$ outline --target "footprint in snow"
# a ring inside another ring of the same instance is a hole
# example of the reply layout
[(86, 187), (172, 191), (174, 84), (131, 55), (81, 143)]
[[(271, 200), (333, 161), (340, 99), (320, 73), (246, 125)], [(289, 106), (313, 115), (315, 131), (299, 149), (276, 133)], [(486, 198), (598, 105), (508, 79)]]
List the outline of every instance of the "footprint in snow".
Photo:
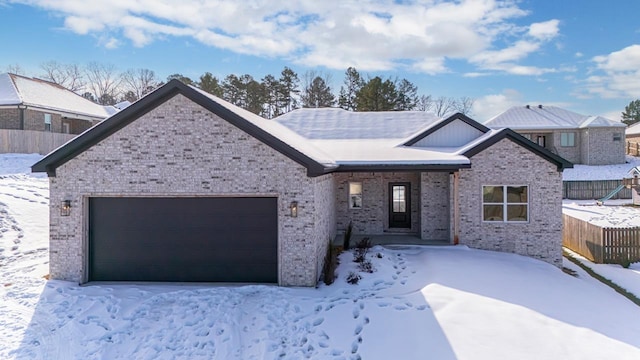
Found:
[(358, 308), (354, 308), (353, 313), (353, 318), (356, 319), (360, 316), (360, 310)]
[(324, 322), (324, 318), (318, 318), (312, 322), (313, 326), (318, 326)]
[(421, 311), (426, 309), (429, 308), (427, 305), (421, 305), (417, 307), (416, 308), (416, 309)]

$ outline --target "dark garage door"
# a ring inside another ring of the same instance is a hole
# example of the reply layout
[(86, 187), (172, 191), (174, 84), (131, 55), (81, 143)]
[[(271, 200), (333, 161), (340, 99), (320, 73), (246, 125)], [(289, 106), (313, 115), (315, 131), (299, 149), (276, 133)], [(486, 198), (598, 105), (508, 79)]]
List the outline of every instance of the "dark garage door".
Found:
[(277, 198), (91, 198), (89, 204), (89, 281), (177, 281), (212, 282), (277, 282)]

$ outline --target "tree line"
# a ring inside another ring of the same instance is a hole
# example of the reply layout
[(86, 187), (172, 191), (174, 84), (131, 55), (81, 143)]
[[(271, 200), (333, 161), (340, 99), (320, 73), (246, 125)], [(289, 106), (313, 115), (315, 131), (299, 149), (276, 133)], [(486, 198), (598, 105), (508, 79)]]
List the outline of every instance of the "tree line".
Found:
[[(336, 94), (331, 87), (331, 75), (315, 71), (308, 71), (301, 76), (287, 66), (276, 76), (269, 74), (258, 80), (249, 74), (238, 75), (230, 74), (220, 79), (205, 71), (198, 79), (193, 79), (178, 73), (170, 75), (166, 80), (178, 79), (186, 84), (197, 87), (244, 109), (266, 118), (273, 118), (301, 107), (306, 108), (337, 107), (351, 111), (395, 111), (416, 110), (432, 112), (441, 117), (454, 111), (467, 114), (471, 112), (474, 100), (468, 97), (457, 98), (419, 94), (417, 86), (407, 79), (389, 78), (384, 79), (379, 76), (364, 76), (352, 66), (345, 71), (344, 80)], [(124, 100), (133, 102), (165, 83), (152, 70), (141, 68), (127, 70), (121, 73), (114, 65), (91, 62), (84, 66), (50, 61), (40, 64), (42, 72), (39, 77), (62, 86), (80, 94), (84, 97), (101, 105), (113, 105)], [(9, 72), (24, 73), (18, 65), (8, 67)]]

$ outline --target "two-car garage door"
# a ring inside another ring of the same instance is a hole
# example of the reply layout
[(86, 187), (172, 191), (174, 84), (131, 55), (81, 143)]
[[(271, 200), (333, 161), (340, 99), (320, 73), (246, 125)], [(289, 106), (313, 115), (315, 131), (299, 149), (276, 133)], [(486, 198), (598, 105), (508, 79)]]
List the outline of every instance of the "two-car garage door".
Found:
[(89, 281), (172, 281), (217, 282), (277, 282), (277, 198), (235, 198), (215, 197), (193, 198), (117, 198), (98, 197), (89, 199)]

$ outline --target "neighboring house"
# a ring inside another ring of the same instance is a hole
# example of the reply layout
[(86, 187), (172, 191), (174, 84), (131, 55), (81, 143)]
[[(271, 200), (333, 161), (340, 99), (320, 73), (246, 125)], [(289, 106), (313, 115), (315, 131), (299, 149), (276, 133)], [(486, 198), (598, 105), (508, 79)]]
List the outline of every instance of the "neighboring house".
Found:
[(625, 132), (626, 140), (632, 142), (636, 143), (640, 143), (640, 122), (633, 124), (626, 128)]
[(595, 165), (620, 164), (625, 162), (625, 124), (607, 119), (599, 116), (586, 116), (554, 106), (531, 106), (527, 105), (513, 107), (485, 122), (484, 125), (493, 128), (510, 128), (547, 149), (576, 164)]
[(8, 73), (0, 74), (0, 129), (29, 130), (71, 134), (79, 134), (101, 121), (110, 115), (104, 107), (94, 103), (59, 85), (47, 81)]
[(336, 109), (300, 109), (275, 120), (267, 120), (202, 91), (173, 80), (35, 163), (33, 172), (47, 172), (50, 180), (50, 269), (52, 278), (76, 281), (204, 281), (269, 282), (287, 286), (316, 286), (328, 245), (350, 220), (355, 234), (381, 235), (402, 233), (415, 238), (463, 244), (475, 248), (510, 252), (530, 256), (561, 267), (562, 215), (562, 170), (572, 164), (508, 129), (492, 130), (459, 113), (443, 120), (419, 112), (354, 113)]

